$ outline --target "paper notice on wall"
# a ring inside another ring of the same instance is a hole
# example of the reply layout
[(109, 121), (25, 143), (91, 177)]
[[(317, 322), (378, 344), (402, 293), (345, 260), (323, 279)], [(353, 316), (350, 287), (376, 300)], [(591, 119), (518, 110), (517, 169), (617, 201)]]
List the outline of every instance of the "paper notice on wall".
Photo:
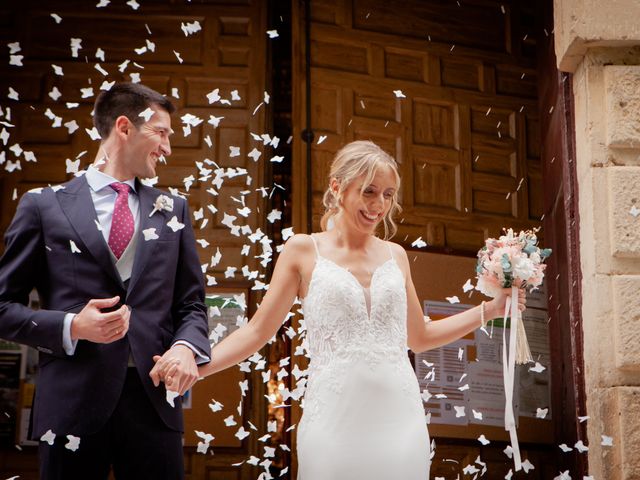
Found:
[(547, 318), (547, 311), (529, 308), (523, 312), (523, 319), (533, 359), (536, 363), (518, 366), (516, 389), (521, 392), (520, 409), (520, 416), (536, 417), (537, 408), (549, 408), (546, 419), (551, 419), (550, 357)]
[(464, 425), (468, 424), (467, 406), (468, 402), (468, 390), (466, 386), (468, 382), (465, 374), (467, 362), (467, 347), (472, 343), (468, 340), (460, 340), (443, 347), (420, 353), (415, 355), (416, 373), (422, 391), (427, 390), (431, 396), (425, 404), (425, 413), (431, 413), (431, 423), (437, 424)]
[[(470, 423), (476, 423), (484, 425), (500, 426), (504, 427), (504, 415), (505, 397), (503, 373), (503, 369), (501, 365), (491, 361), (478, 361), (469, 363), (467, 368), (470, 388), (469, 395)], [(516, 423), (518, 420), (519, 392), (514, 390), (514, 413), (516, 417)]]
[[(468, 347), (473, 344), (472, 336), (451, 343), (442, 347), (415, 355), (416, 370), (421, 390), (428, 390), (428, 400), (425, 404), (425, 411), (431, 414), (431, 424), (467, 425), (469, 421), (468, 402), (468, 381), (466, 373), (466, 368), (468, 361)], [(444, 302), (426, 301), (424, 305), (424, 313), (433, 321), (463, 312), (474, 305), (452, 304)]]

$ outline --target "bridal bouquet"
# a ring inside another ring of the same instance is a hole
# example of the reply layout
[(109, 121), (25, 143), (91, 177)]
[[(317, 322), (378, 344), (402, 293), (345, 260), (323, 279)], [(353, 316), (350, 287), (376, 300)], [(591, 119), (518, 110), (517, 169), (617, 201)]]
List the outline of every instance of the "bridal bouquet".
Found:
[(508, 229), (505, 234), (497, 239), (491, 238), (487, 239), (483, 248), (478, 253), (477, 272), (477, 284), (475, 288), (490, 297), (496, 297), (502, 288), (511, 288), (510, 302), (505, 302), (504, 318), (510, 317), (510, 331), (507, 351), (506, 328), (503, 329), (503, 375), (505, 387), (505, 428), (510, 434), (515, 470), (519, 471), (522, 467), (515, 424), (515, 418), (513, 408), (513, 394), (515, 374), (515, 362), (520, 364), (532, 361), (524, 327), (518, 308), (518, 289), (529, 287), (531, 292), (542, 283), (546, 266), (542, 263), (551, 255), (551, 249), (541, 249), (537, 246), (538, 240), (536, 236), (537, 229), (525, 231), (515, 235), (512, 229)]
[[(529, 287), (531, 292), (542, 283), (546, 266), (543, 261), (551, 255), (551, 249), (540, 249), (537, 245), (538, 240), (536, 235), (537, 229), (533, 230), (523, 231), (515, 235), (512, 229), (508, 229), (505, 234), (497, 239), (491, 238), (487, 239), (484, 246), (478, 253), (478, 259), (476, 268), (477, 280), (476, 289), (490, 297), (497, 296), (502, 288), (512, 288), (512, 303), (517, 301), (517, 289)], [(518, 312), (514, 313), (512, 308), (511, 323), (512, 329), (517, 331), (516, 363), (522, 364), (531, 361), (531, 356), (526, 338), (526, 334), (522, 322), (518, 320)], [(505, 319), (507, 316), (508, 309), (505, 309)]]

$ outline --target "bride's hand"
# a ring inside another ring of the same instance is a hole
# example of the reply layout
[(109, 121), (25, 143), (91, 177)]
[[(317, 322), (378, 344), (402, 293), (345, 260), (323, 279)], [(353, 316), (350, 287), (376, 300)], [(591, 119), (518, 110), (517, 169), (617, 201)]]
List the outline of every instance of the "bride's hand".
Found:
[[(511, 296), (512, 288), (503, 288), (497, 296), (490, 301), (486, 303), (486, 308), (488, 312), (487, 318), (496, 318), (504, 316), (505, 305), (507, 301)], [(526, 308), (526, 292), (524, 288), (518, 288), (518, 308), (520, 312), (524, 311)]]

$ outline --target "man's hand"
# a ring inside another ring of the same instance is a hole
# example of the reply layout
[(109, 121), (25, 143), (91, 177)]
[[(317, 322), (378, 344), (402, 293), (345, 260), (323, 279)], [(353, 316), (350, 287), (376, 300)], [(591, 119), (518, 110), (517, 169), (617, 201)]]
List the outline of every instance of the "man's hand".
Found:
[(129, 329), (130, 309), (125, 305), (115, 311), (102, 314), (101, 309), (112, 307), (119, 301), (119, 296), (107, 299), (94, 299), (90, 300), (80, 313), (76, 315), (71, 323), (71, 340), (87, 340), (96, 343), (102, 343), (107, 344), (123, 338)]
[(197, 381), (199, 377), (193, 351), (188, 347), (184, 345), (175, 345), (161, 356), (156, 355), (152, 358), (156, 363), (149, 374), (155, 386), (158, 387), (161, 381), (165, 382), (167, 390), (175, 391), (182, 395)]

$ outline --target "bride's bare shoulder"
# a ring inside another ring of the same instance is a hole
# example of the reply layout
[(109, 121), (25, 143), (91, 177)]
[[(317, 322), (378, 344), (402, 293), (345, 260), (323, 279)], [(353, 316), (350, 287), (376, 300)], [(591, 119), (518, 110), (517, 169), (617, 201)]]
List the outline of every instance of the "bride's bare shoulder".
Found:
[(391, 250), (393, 254), (394, 258), (398, 259), (398, 260), (407, 258), (407, 254), (406, 251), (403, 246), (397, 243), (390, 241), (385, 241), (385, 242)]
[(284, 245), (284, 250), (288, 255), (296, 257), (300, 259), (309, 255), (315, 256), (315, 249), (311, 235), (305, 234), (296, 234), (288, 239)]

